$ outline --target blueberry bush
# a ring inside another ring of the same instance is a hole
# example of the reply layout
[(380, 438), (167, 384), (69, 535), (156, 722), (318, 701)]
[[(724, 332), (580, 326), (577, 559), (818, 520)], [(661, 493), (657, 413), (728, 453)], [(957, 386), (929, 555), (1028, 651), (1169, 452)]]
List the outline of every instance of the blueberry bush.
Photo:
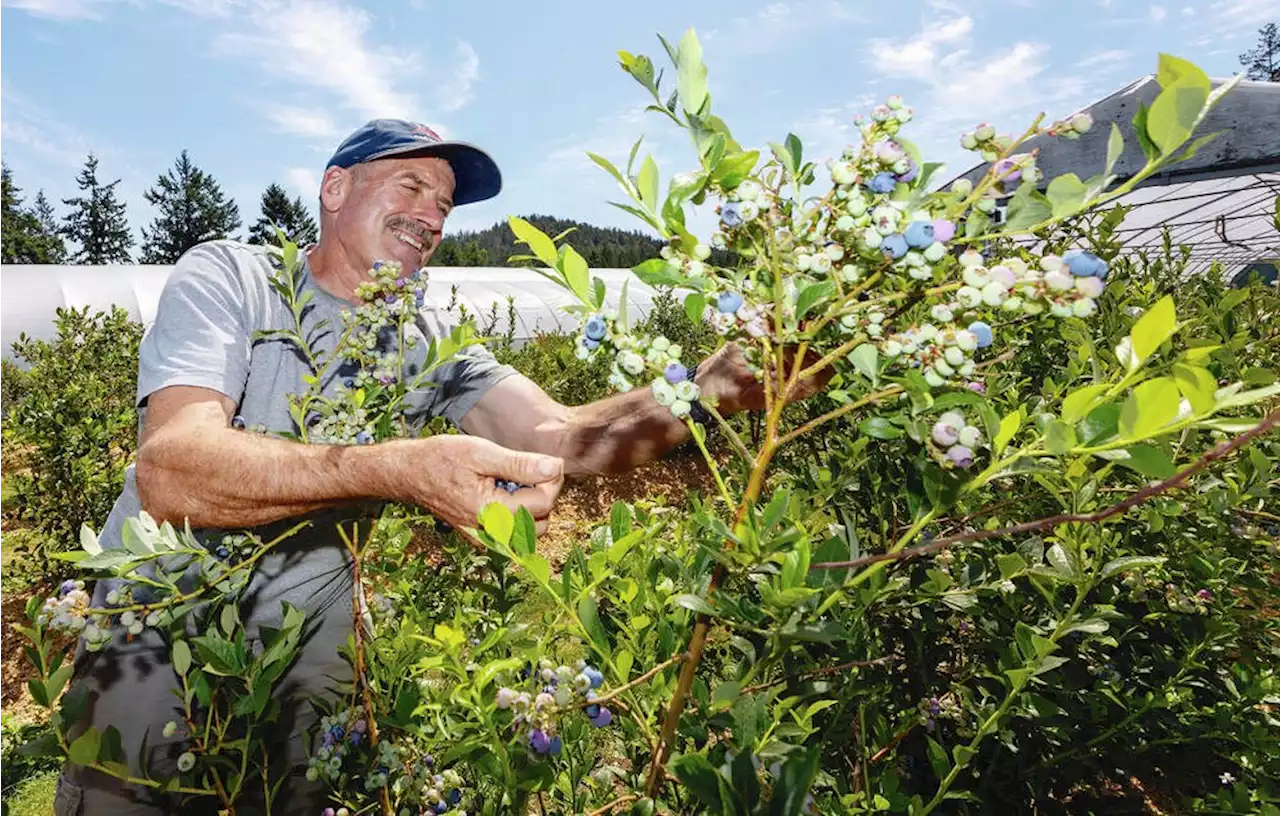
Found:
[[(1128, 123), (1148, 160), (1138, 175), (1119, 182), (1110, 172), (1125, 143), (1120, 123), (1108, 123), (1107, 165), (1096, 176), (1044, 179), (1022, 144), (1040, 131), (1072, 139), (1104, 126), (1081, 115), (1007, 136), (984, 124), (960, 137), (988, 166), (980, 182), (930, 188), (937, 170), (907, 138), (914, 111), (894, 97), (858, 122), (861, 142), (819, 166), (792, 135), (762, 151), (741, 146), (713, 110), (700, 45), (692, 32), (664, 47), (675, 66), (675, 93), (666, 98), (652, 59), (620, 51), (621, 65), (655, 100), (649, 108), (691, 137), (694, 169), (672, 175), (663, 196), (657, 163), (634, 148), (624, 168), (592, 155), (631, 199), (624, 207), (666, 240), (660, 255), (634, 268), (639, 280), (680, 292), (688, 336), (735, 344), (757, 378), (764, 409), (755, 435), (699, 391), (684, 338), (613, 309), (572, 241), (511, 218), (530, 270), (564, 287), (580, 324), (572, 349), (616, 391), (644, 388), (687, 425), (716, 489), (681, 506), (618, 503), (556, 570), (539, 547), (533, 518), (496, 500), (521, 486), (502, 482), (472, 528), (458, 531), (439, 569), (411, 557), (403, 515), (343, 532), (368, 603), (352, 605), (351, 682), (320, 706), (306, 774), (332, 788), (331, 813), (713, 813), (717, 814), (1083, 812), (1110, 782), (1163, 771), (1183, 807), (1204, 812), (1279, 813), (1276, 565), (1277, 296), (1259, 286), (1229, 292), (1210, 279), (1169, 283), (1186, 259), (1121, 256), (1111, 201), (1204, 143), (1197, 126), (1233, 83), (1214, 89), (1194, 64), (1161, 55), (1159, 97)], [(259, 651), (247, 646), (236, 599), (255, 563), (276, 544), (246, 532), (210, 553), (187, 532), (142, 516), (127, 523), (124, 550), (103, 550), (89, 526), (71, 560), (85, 575), (29, 606), (33, 698), (53, 710), (52, 751), (146, 786), (217, 800), (228, 813), (252, 793), (270, 804), (285, 769), (267, 763), (277, 681), (296, 656), (304, 613), (287, 607)], [(430, 344), (427, 367), (410, 379), (366, 340), (409, 319), (427, 276), (377, 263), (332, 357), (317, 356), (286, 326), (319, 375), (341, 360), (359, 369), (337, 397), (307, 391), (293, 396), (297, 439), (334, 444), (374, 444), (404, 433), (403, 398), (433, 366), (478, 340), (469, 324)], [(187, 737), (175, 777), (154, 777), (130, 762), (112, 730), (75, 729), (84, 705), (56, 637), (75, 633), (89, 649), (150, 627), (168, 640), (180, 695), (168, 733)], [(296, 248), (282, 239), (277, 290), (298, 312)], [(703, 241), (685, 226), (688, 206), (714, 207), (719, 227)], [(124, 579), (103, 608), (91, 608), (86, 579)], [(730, 454), (727, 462), (707, 446), (713, 428)], [(809, 382), (822, 385), (811, 400), (792, 400)]]

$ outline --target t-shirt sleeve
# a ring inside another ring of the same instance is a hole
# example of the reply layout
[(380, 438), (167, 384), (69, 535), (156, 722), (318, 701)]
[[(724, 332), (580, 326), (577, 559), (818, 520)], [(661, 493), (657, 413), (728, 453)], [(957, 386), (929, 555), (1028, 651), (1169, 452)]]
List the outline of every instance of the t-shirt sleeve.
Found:
[(433, 386), (427, 389), (427, 411), (434, 416), (443, 416), (455, 425), (460, 426), (464, 416), (483, 396), (489, 389), (507, 377), (519, 374), (517, 370), (508, 365), (501, 364), (487, 348), (475, 344), (464, 349), (448, 362), (437, 367), (428, 378)]
[(251, 349), (247, 295), (242, 277), (237, 273), (236, 260), (228, 249), (214, 245), (201, 245), (190, 250), (180, 258), (162, 290), (154, 322), (140, 344), (137, 398), (139, 406), (144, 405), (149, 396), (162, 388), (178, 385), (203, 387), (217, 391), (238, 402), (242, 397), (249, 370)]

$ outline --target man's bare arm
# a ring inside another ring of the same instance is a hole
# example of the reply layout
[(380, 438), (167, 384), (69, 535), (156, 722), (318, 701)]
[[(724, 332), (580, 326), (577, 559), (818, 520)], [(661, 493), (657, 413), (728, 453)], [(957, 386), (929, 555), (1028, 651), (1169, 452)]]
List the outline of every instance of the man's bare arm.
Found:
[[(463, 428), (467, 433), (490, 439), (505, 447), (548, 454), (563, 458), (566, 474), (604, 474), (621, 472), (656, 459), (689, 437), (688, 425), (657, 402), (647, 385), (582, 406), (566, 407), (555, 401), (536, 384), (524, 376), (506, 377), (485, 394), (463, 420)], [(718, 412), (725, 416), (744, 410), (758, 410), (764, 406), (760, 384), (746, 367), (740, 349), (728, 344), (700, 364), (696, 380), (702, 393), (716, 402)], [(803, 381), (792, 399), (802, 399), (817, 391), (830, 375), (818, 381)]]
[[(203, 388), (174, 386), (151, 395), (136, 470), (141, 506), (156, 519), (214, 528), (246, 528), (301, 515), (318, 509), (364, 500), (404, 501), (428, 508), (456, 526), (474, 524), (477, 511), (489, 501), (526, 505), (538, 520), (545, 520), (561, 481), (559, 460), (508, 451), (488, 441), (454, 436), (399, 440), (368, 446), (306, 445), (239, 431), (229, 427), (234, 405), (225, 395)], [(513, 497), (493, 485), (496, 476), (538, 486)]]

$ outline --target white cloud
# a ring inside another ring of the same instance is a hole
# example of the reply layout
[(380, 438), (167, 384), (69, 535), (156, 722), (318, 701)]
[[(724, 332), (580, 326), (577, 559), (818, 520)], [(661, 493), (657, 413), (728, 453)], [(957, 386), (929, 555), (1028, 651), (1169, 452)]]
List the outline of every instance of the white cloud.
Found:
[(927, 80), (936, 74), (943, 61), (949, 59), (953, 62), (962, 51), (943, 56), (941, 47), (967, 37), (974, 30), (972, 17), (964, 16), (927, 27), (917, 35), (904, 41), (881, 39), (874, 40), (872, 44), (872, 54), (875, 66), (885, 73), (923, 80)]
[(45, 110), (31, 101), (24, 95), (6, 86), (2, 91), (4, 103), (4, 115), (0, 122), (0, 135), (6, 143), (20, 145), (42, 160), (61, 170), (74, 170), (80, 168), (92, 148), (88, 139), (82, 134), (55, 118)]
[(1, 6), (23, 10), (37, 16), (60, 20), (87, 19), (92, 20), (101, 19), (100, 9), (104, 0), (3, 0)]
[(1093, 68), (1112, 65), (1128, 60), (1134, 56), (1132, 51), (1115, 49), (1096, 52), (1085, 57), (1078, 62), (1074, 63), (1072, 67), (1076, 69)]
[(849, 5), (839, 0), (775, 0), (753, 12), (733, 18), (722, 28), (710, 29), (698, 36), (703, 43), (723, 43), (733, 56), (756, 56), (782, 51), (807, 32), (865, 20), (864, 16)]
[(286, 183), (294, 194), (302, 197), (305, 202), (314, 201), (319, 195), (320, 180), (318, 175), (313, 169), (304, 167), (295, 167), (285, 170), (285, 176)]
[(436, 92), (439, 108), (446, 112), (453, 112), (462, 108), (471, 100), (473, 87), (479, 76), (479, 56), (473, 47), (467, 42), (459, 42), (456, 47), (455, 65), (452, 75), (445, 78)]
[(295, 135), (300, 135), (326, 142), (333, 142), (341, 138), (344, 134), (326, 111), (289, 106), (266, 106), (263, 114), (282, 132)]
[(1196, 13), (1195, 8), (1188, 6), (1181, 8), (1181, 13), (1187, 17), (1193, 17)]
[(1164, 20), (1167, 15), (1166, 9), (1162, 6), (1156, 5), (1151, 5), (1148, 11), (1148, 15), (1151, 21), (1158, 23)]

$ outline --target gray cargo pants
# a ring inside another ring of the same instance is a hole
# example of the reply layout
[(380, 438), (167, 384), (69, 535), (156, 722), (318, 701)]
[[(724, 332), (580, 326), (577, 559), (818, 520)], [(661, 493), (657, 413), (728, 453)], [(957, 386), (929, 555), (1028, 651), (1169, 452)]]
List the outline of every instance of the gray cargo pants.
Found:
[[(249, 644), (260, 648), (259, 634), (261, 626), (279, 627), (283, 600), (306, 612), (303, 642), (296, 662), (277, 684), (276, 695), (283, 705), (279, 720), (265, 737), (273, 769), (292, 769), (272, 804), (271, 814), (318, 814), (328, 805), (326, 784), (305, 781), (306, 754), (303, 736), (319, 721), (309, 700), (313, 697), (335, 698), (334, 686), (351, 681), (351, 668), (338, 651), (352, 633), (352, 572), (348, 554), (326, 534), (326, 522), (321, 522), (278, 547), (259, 563), (239, 605)], [(129, 642), (121, 636), (96, 654), (79, 649), (72, 685), (88, 689), (87, 713), (69, 736), (72, 740), (89, 724), (103, 731), (110, 725), (119, 730), (126, 761), (139, 777), (144, 740), (150, 778), (165, 779), (176, 773), (177, 758), (188, 748), (181, 734), (166, 739), (161, 733), (167, 721), (182, 722), (181, 686), (171, 665), (169, 650), (157, 632), (149, 629)], [(136, 785), (126, 785), (110, 775), (67, 762), (58, 780), (54, 811), (56, 816), (157, 816), (218, 813), (217, 799), (202, 797), (194, 800)], [(236, 807), (237, 814), (264, 813), (261, 781), (245, 780), (246, 794)], [(106, 585), (102, 582), (95, 588), (94, 607), (105, 606)]]

